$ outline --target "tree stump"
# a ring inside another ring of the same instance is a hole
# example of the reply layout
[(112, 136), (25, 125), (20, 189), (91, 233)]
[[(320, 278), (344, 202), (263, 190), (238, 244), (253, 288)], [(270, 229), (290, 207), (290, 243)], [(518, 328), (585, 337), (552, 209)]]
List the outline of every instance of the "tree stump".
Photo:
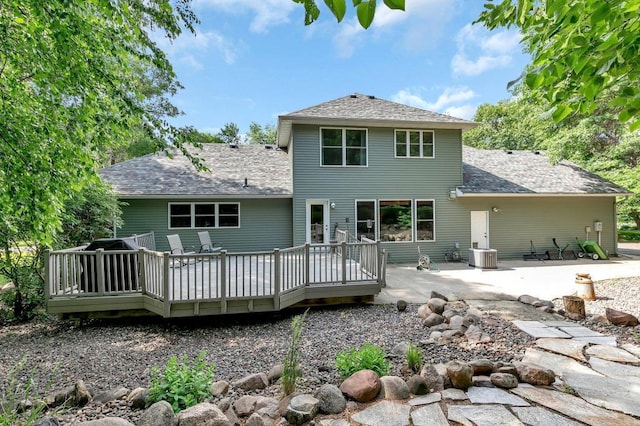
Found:
[(583, 319), (586, 315), (585, 306), (585, 302), (581, 297), (575, 296), (563, 296), (562, 298), (564, 307), (566, 313), (572, 315), (566, 315), (570, 317), (574, 316), (578, 316)]

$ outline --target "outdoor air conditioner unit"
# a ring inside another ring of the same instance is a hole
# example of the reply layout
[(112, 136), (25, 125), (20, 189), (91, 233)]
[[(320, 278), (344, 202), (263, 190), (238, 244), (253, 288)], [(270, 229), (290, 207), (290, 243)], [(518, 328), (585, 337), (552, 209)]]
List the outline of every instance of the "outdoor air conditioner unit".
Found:
[(497, 269), (497, 250), (493, 249), (487, 249), (469, 248), (469, 266), (484, 269)]

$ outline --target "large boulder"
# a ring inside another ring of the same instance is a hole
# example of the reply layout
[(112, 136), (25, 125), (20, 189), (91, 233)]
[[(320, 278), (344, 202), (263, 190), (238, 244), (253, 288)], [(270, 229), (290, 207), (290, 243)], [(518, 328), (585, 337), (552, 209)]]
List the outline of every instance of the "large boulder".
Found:
[(244, 395), (236, 400), (233, 404), (234, 409), (236, 414), (241, 417), (246, 417), (251, 415), (255, 410), (256, 405), (257, 401), (257, 397), (252, 395)]
[(429, 386), (425, 378), (420, 375), (413, 375), (407, 380), (407, 384), (410, 394), (417, 395), (425, 395), (429, 393)]
[(121, 399), (129, 394), (130, 390), (124, 387), (119, 387), (119, 388), (108, 390), (97, 395), (92, 399), (95, 401), (103, 404), (107, 402)]
[(491, 383), (497, 387), (501, 388), (510, 389), (518, 387), (518, 381), (517, 377), (511, 374), (507, 373), (492, 373), (490, 376)]
[(427, 364), (423, 366), (420, 374), (425, 380), (428, 388), (430, 392), (438, 392), (444, 390), (444, 381), (443, 377), (432, 364)]
[(221, 410), (214, 404), (207, 402), (201, 403), (186, 409), (177, 414), (179, 426), (233, 426), (232, 424)]
[(514, 362), (517, 372), (520, 381), (534, 385), (551, 385), (555, 380), (555, 373), (549, 369), (533, 363)]
[(337, 386), (330, 384), (324, 384), (314, 393), (314, 397), (319, 400), (319, 412), (325, 414), (339, 414), (345, 410), (347, 402), (339, 388)]
[(447, 363), (446, 368), (447, 374), (450, 380), (453, 387), (458, 389), (465, 390), (470, 387), (473, 383), (473, 367), (467, 363), (453, 360)]
[(221, 380), (222, 381), (217, 381), (211, 384), (210, 391), (211, 395), (215, 397), (226, 395), (229, 389), (229, 384), (227, 381)]
[(367, 402), (372, 400), (379, 394), (381, 387), (381, 383), (379, 377), (374, 371), (365, 369), (357, 372), (343, 382), (340, 387), (342, 393), (359, 402)]
[(423, 320), (423, 325), (427, 327), (432, 327), (444, 323), (444, 318), (442, 315), (435, 313), (431, 313), (428, 317)]
[(418, 309), (418, 315), (421, 319), (425, 319), (432, 313), (433, 313), (427, 304), (422, 304)]
[(143, 414), (137, 424), (139, 426), (175, 426), (178, 424), (178, 420), (174, 413), (170, 404), (165, 401), (160, 401), (151, 405)]
[(402, 378), (395, 376), (384, 376), (380, 378), (381, 386), (381, 390), (379, 394), (379, 398), (390, 400), (401, 400), (408, 399), (410, 395), (409, 389), (406, 383)]

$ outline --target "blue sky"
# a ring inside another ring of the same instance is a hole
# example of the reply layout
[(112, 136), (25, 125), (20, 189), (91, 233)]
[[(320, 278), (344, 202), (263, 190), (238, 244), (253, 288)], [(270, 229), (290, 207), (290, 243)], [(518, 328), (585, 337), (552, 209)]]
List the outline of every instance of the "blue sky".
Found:
[(373, 25), (366, 31), (358, 25), (351, 7), (341, 24), (337, 23), (322, 0), (317, 0), (321, 10), (320, 19), (310, 26), (304, 26), (302, 7), (291, 0), (193, 0), (193, 7), (201, 22), (195, 36), (187, 32), (171, 44), (162, 38), (159, 43), (171, 60), (184, 89), (174, 99), (175, 104), (186, 113), (173, 124), (191, 125), (202, 131), (217, 133), (225, 123), (235, 122), (245, 134), (251, 122), (276, 125), (278, 116), (353, 93), (361, 93), (471, 120), (478, 105), (508, 98), (507, 82), (518, 77), (529, 60), (519, 45), (520, 35), (515, 31), (490, 31), (471, 24), (481, 11), (483, 0), (406, 0), (406, 12), (392, 11), (380, 4)]

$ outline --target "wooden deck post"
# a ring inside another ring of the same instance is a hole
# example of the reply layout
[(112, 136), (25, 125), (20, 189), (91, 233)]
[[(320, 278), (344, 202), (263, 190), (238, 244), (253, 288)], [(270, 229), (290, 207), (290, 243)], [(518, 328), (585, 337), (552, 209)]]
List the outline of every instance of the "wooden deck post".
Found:
[(346, 260), (347, 256), (346, 245), (346, 241), (342, 241), (341, 246), (342, 258), (341, 256), (342, 266), (342, 284), (346, 284), (347, 282), (347, 264)]
[(274, 306), (274, 310), (279, 311), (280, 309), (280, 299), (281, 277), (280, 250), (277, 248), (275, 248), (273, 253), (274, 255), (274, 296), (273, 300)]
[(138, 252), (139, 277), (139, 289), (144, 296), (147, 292), (146, 277), (146, 262), (145, 249), (141, 247)]
[(376, 252), (375, 250), (376, 256), (377, 281), (382, 287), (382, 279), (383, 281), (382, 274), (382, 255), (381, 244), (379, 240), (375, 242), (376, 246)]
[(227, 254), (227, 250), (222, 250), (220, 254), (220, 281), (218, 284), (220, 287), (220, 293), (221, 313), (227, 313), (227, 294), (226, 290), (227, 284), (227, 260), (226, 262)]
[(45, 281), (44, 286), (45, 304), (47, 300), (48, 301), (51, 296), (51, 290), (53, 278), (52, 277), (50, 265), (50, 258), (51, 250), (47, 248), (44, 252), (44, 273)]
[(171, 304), (170, 299), (170, 277), (169, 273), (170, 265), (171, 260), (169, 252), (164, 252), (163, 273), (163, 287), (164, 317), (166, 318), (170, 317), (170, 308)]
[[(95, 268), (95, 272), (97, 280), (97, 287), (98, 295), (100, 296), (104, 295), (105, 289), (105, 279), (104, 256), (104, 249), (100, 248), (96, 250), (96, 254), (95, 259), (96, 259)], [(87, 259), (88, 260), (87, 265), (91, 260)]]
[(304, 249), (305, 263), (304, 262), (305, 269), (304, 274), (305, 272), (305, 286), (308, 286), (310, 283), (310, 243), (305, 243)]

